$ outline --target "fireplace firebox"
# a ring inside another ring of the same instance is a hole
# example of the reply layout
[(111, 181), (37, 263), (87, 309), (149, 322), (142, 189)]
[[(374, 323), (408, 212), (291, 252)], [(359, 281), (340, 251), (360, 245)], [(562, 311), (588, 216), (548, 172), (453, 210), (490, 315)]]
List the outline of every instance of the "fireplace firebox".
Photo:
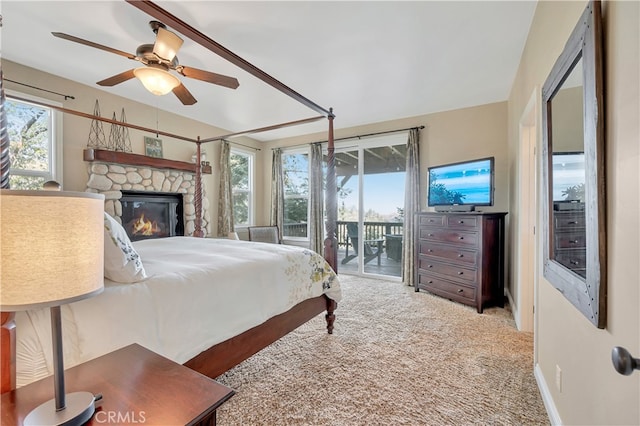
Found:
[(122, 207), (122, 225), (132, 241), (153, 238), (159, 238), (184, 235), (183, 202), (183, 194), (155, 192), (131, 191), (122, 191), (121, 203)]

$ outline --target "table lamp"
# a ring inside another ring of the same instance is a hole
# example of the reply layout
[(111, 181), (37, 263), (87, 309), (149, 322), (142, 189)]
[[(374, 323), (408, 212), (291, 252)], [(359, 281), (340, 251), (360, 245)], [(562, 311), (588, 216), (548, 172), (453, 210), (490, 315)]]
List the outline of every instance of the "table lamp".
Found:
[(88, 421), (95, 411), (95, 398), (91, 392), (76, 392), (65, 394), (61, 317), (61, 305), (73, 302), (99, 294), (103, 290), (104, 234), (103, 214), (104, 208), (104, 195), (76, 192), (4, 190), (0, 190), (0, 249), (1, 253), (0, 286), (0, 309), (3, 313), (49, 307), (51, 314), (55, 398), (44, 403), (32, 410), (24, 420), (24, 425), (82, 424)]

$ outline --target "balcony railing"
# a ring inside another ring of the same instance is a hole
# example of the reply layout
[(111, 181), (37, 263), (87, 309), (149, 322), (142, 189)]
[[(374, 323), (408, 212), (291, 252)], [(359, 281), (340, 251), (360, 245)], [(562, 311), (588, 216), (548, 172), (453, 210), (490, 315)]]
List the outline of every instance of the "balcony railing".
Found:
[[(398, 235), (402, 235), (403, 231), (403, 222), (364, 222), (364, 239), (368, 240), (383, 239), (385, 235), (393, 234)], [(307, 237), (307, 223), (299, 224), (284, 224), (284, 235), (292, 237)], [(337, 221), (337, 237), (338, 247), (346, 248), (347, 244), (347, 224), (352, 223), (358, 224), (354, 221)]]

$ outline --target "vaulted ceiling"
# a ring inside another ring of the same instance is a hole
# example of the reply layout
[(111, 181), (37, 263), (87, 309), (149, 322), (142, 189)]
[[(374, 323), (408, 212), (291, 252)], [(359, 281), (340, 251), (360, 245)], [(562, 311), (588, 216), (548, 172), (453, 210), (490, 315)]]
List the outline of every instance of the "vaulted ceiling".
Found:
[[(335, 1), (261, 1), (156, 1), (158, 5), (234, 53), (324, 108), (334, 108), (337, 129), (507, 100), (536, 6), (535, 1)], [(155, 36), (147, 23), (153, 18), (124, 1), (24, 1), (2, 0), (2, 58), (95, 87), (98, 81), (136, 67), (137, 63), (121, 56), (51, 36), (53, 32), (61, 32), (133, 54), (139, 45), (154, 42)], [(195, 105), (183, 106), (173, 94), (158, 97), (146, 91), (137, 79), (132, 79), (104, 90), (235, 132), (314, 116), (318, 114), (184, 36), (185, 41), (178, 54), (180, 64), (237, 78), (241, 86), (234, 90), (177, 75), (198, 101)], [(326, 121), (254, 135), (255, 139), (268, 140), (326, 130)], [(6, 78), (20, 81), (20, 77), (4, 74)]]

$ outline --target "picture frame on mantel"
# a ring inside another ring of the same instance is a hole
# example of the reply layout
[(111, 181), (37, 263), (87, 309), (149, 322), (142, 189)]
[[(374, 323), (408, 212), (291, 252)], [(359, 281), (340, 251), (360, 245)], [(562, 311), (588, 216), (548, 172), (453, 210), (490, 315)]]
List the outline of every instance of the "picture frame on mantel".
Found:
[(145, 155), (150, 157), (159, 158), (163, 158), (163, 152), (162, 141), (161, 139), (144, 136), (145, 148)]

